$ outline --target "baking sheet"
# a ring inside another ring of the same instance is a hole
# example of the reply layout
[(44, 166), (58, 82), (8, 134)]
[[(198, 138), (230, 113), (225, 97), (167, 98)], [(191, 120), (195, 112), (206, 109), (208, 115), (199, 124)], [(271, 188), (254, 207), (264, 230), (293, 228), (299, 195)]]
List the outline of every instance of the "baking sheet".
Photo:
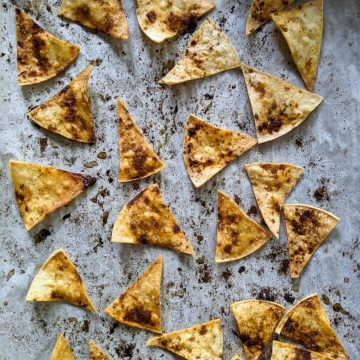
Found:
[[(224, 327), (224, 359), (228, 359), (241, 348), (236, 326), (228, 306), (233, 302), (254, 297), (277, 301), (287, 307), (310, 293), (318, 292), (325, 301), (326, 311), (352, 359), (358, 359), (360, 353), (359, 330), (360, 310), (359, 277), (360, 273), (359, 246), (359, 121), (359, 64), (360, 2), (356, 0), (326, 1), (324, 42), (315, 91), (325, 97), (324, 103), (297, 129), (277, 140), (260, 146), (247, 153), (199, 190), (192, 188), (183, 164), (181, 147), (184, 121), (189, 113), (193, 113), (217, 125), (255, 135), (251, 111), (242, 75), (236, 70), (171, 88), (159, 86), (157, 82), (182, 52), (191, 34), (185, 34), (157, 46), (141, 33), (136, 18), (133, 0), (124, 0), (123, 4), (129, 21), (130, 37), (129, 41), (117, 41), (56, 17), (60, 0), (17, 1), (18, 5), (31, 14), (47, 30), (59, 37), (81, 45), (81, 55), (64, 74), (42, 84), (21, 88), (16, 84), (14, 1), (1, 0), (0, 97), (1, 192), (0, 303), (0, 359), (48, 359), (59, 333), (64, 332), (78, 359), (87, 359), (87, 341), (92, 338), (115, 359), (173, 359), (172, 355), (156, 348), (145, 348), (145, 342), (152, 334), (117, 324), (101, 312), (99, 317), (66, 304), (26, 304), (24, 298), (35, 271), (55, 249), (64, 247), (75, 262), (98, 309), (102, 309), (123, 291), (160, 254), (165, 258), (162, 294), (163, 331), (171, 331), (220, 317)], [(258, 252), (240, 261), (218, 265), (214, 263), (216, 212), (216, 192), (219, 188), (236, 199), (255, 220), (261, 221), (243, 164), (256, 161), (290, 162), (305, 167), (304, 174), (288, 201), (310, 204), (329, 210), (341, 218), (341, 223), (315, 254), (297, 286), (290, 279), (286, 261), (287, 257), (286, 238), (282, 227), (280, 240), (273, 239)], [(9, 159), (25, 160), (96, 175), (98, 182), (69, 206), (55, 213), (28, 234), (25, 230), (14, 201), (7, 165)], [(110, 243), (111, 230), (119, 209), (142, 189), (155, 182), (160, 183), (163, 194), (198, 254), (195, 259), (157, 248), (129, 246)], [(96, 128), (96, 145), (84, 145), (73, 143), (33, 126), (26, 117), (26, 111), (57, 92), (94, 60), (101, 64), (93, 70), (89, 88)], [(284, 41), (271, 23), (253, 36), (245, 37), (244, 28), (250, 1), (217, 0), (218, 7), (209, 16), (223, 28), (237, 48), (244, 62), (303, 87)], [(159, 174), (132, 184), (117, 184), (118, 158), (115, 100), (117, 96), (126, 101), (130, 111), (168, 167)], [(46, 228), (51, 234), (43, 239), (37, 234)], [(323, 196), (314, 197), (314, 191), (323, 186)], [(107, 152), (107, 159), (97, 159), (97, 153)], [(98, 164), (90, 169), (84, 165), (94, 160)]]

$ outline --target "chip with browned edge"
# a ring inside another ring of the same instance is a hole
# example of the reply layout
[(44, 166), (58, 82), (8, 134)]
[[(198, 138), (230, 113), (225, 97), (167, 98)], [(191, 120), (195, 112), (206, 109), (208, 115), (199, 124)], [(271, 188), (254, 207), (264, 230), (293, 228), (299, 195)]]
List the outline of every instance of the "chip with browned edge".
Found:
[(80, 50), (79, 46), (60, 40), (44, 30), (37, 24), (24, 12), (16, 8), (16, 25), (18, 81), (19, 85), (28, 85), (42, 82), (54, 77), (60, 73), (72, 63), (78, 55)]
[(255, 122), (258, 142), (262, 143), (273, 140), (289, 132), (301, 124), (315, 108), (317, 108), (322, 101), (323, 97), (300, 88), (279, 78), (244, 65), (242, 65), (242, 68)]
[(237, 354), (238, 355), (233, 356), (231, 360), (242, 360), (241, 356)]
[(63, 334), (60, 334), (58, 338), (51, 356), (50, 360), (75, 360), (72, 350), (69, 344), (65, 338)]
[(89, 359), (92, 360), (110, 360), (110, 359), (104, 350), (103, 350), (92, 340), (90, 340), (89, 343)]
[(223, 335), (222, 331), (221, 320), (217, 319), (206, 323), (201, 324), (185, 329), (165, 334), (148, 340), (147, 346), (156, 346), (174, 353), (188, 360), (222, 360), (223, 344)]

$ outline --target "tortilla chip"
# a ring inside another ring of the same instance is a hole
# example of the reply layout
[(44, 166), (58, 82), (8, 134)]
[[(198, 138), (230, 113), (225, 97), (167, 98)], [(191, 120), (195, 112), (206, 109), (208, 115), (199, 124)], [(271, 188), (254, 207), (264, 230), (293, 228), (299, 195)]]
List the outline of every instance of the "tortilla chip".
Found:
[(80, 50), (79, 46), (66, 42), (57, 38), (45, 31), (37, 24), (24, 12), (16, 8), (16, 25), (18, 81), (19, 85), (28, 85), (42, 82), (58, 75), (74, 61), (78, 55)]
[(26, 229), (29, 230), (41, 221), (48, 215), (58, 209), (68, 204), (77, 196), (84, 191), (90, 186), (96, 182), (96, 178), (91, 176), (78, 173), (74, 173), (47, 166), (24, 162), (10, 160), (9, 165), (15, 195), (20, 214), (23, 219)]
[(141, 192), (126, 205), (123, 208), (119, 214), (114, 226), (112, 234), (112, 242), (138, 244), (144, 244), (162, 247), (187, 254), (195, 255), (193, 248), (186, 238), (185, 235), (179, 226), (174, 216), (165, 203), (161, 195), (159, 185), (155, 184), (148, 187)]
[(292, 278), (298, 278), (314, 253), (339, 222), (341, 220), (329, 212), (311, 206), (298, 204), (292, 205), (284, 205), (285, 223), (288, 240), (288, 244), (290, 260), (290, 272)]
[(75, 360), (73, 353), (69, 344), (65, 338), (63, 334), (60, 334), (58, 338), (51, 356), (50, 360)]
[(270, 15), (275, 12), (283, 10), (287, 5), (295, 1), (293, 0), (253, 0), (251, 6), (247, 19), (246, 28), (246, 35), (248, 35), (255, 31), (265, 23), (270, 20)]
[(310, 350), (323, 354), (335, 359), (342, 360), (348, 359), (346, 352), (342, 345), (340, 340), (332, 328), (324, 310), (321, 305), (319, 297), (315, 294), (304, 299), (293, 307), (285, 317), (285, 319), (280, 322), (275, 331), (283, 337)]
[(94, 128), (89, 99), (87, 92), (87, 85), (89, 77), (94, 66), (90, 65), (68, 85), (57, 94), (45, 102), (28, 113), (31, 120), (40, 126), (48, 130), (61, 135), (69, 139), (85, 143), (92, 143), (95, 141)]
[(210, 179), (238, 157), (253, 147), (258, 142), (254, 138), (234, 131), (216, 127), (191, 114), (188, 116), (183, 145), (183, 153), (185, 165), (190, 178), (195, 187), (199, 187)]
[(257, 203), (266, 224), (275, 237), (279, 240), (280, 217), (281, 211), (286, 200), (303, 171), (303, 168), (290, 164), (282, 163), (283, 164), (271, 163), (251, 163), (244, 166), (250, 180)]
[(256, 70), (242, 64), (243, 72), (255, 122), (258, 140), (258, 144), (273, 140), (289, 132), (301, 124), (308, 116), (322, 101), (323, 97), (299, 88), (292, 84), (266, 73)]
[(240, 355), (236, 355), (231, 359), (234, 360), (242, 360), (242, 359)]
[(175, 66), (158, 82), (161, 84), (172, 85), (192, 80), (206, 77), (228, 70), (239, 67), (241, 65), (239, 56), (237, 51), (228, 38), (216, 24), (209, 19), (206, 19), (190, 40), (183, 55)]
[(240, 334), (240, 336), (245, 354), (247, 360), (257, 360), (263, 352), (266, 345), (270, 341), (275, 327), (285, 308), (282, 306), (273, 302), (262, 300), (246, 300), (229, 305), (232, 311), (236, 320)]
[(236, 203), (230, 199), (227, 195), (220, 191), (218, 191), (218, 213), (217, 236), (216, 254), (215, 259), (216, 263), (238, 260), (254, 252), (260, 248), (272, 237), (271, 233), (264, 229), (244, 213)]
[(313, 90), (316, 77), (322, 42), (323, 26), (323, 0), (316, 0), (303, 4), (296, 8), (270, 15), (271, 18), (282, 33), (286, 40), (290, 49), (294, 61), (307, 88), (311, 91)]
[(222, 360), (223, 344), (223, 336), (221, 322), (220, 318), (206, 323), (201, 324), (185, 329), (162, 335), (148, 340), (147, 346), (156, 346), (174, 353), (186, 359), (191, 360), (199, 359), (208, 360)]
[(91, 29), (97, 30), (117, 39), (128, 39), (128, 26), (126, 17), (120, 0), (108, 0), (104, 1), (94, 0), (62, 0), (62, 2), (58, 12), (58, 15), (80, 24)]
[(95, 313), (97, 312), (87, 293), (85, 286), (80, 275), (68, 256), (63, 249), (57, 249), (47, 260), (35, 276), (28, 291), (26, 298), (26, 301), (33, 302), (64, 302), (84, 308)]
[(120, 156), (120, 170), (118, 180), (120, 182), (127, 182), (142, 179), (150, 176), (160, 171), (165, 168), (165, 164), (161, 160), (154, 151), (151, 146), (146, 140), (143, 134), (128, 111), (124, 103), (119, 99), (117, 99), (117, 113), (119, 125), (118, 128)]
[(106, 353), (92, 340), (90, 340), (89, 343), (89, 356), (90, 360), (110, 360), (110, 359)]

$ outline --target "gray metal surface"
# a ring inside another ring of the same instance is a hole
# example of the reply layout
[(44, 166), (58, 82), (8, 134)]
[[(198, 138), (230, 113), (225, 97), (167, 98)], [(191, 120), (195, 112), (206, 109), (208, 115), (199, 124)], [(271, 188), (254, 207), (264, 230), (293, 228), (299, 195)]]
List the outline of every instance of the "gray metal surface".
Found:
[[(193, 113), (217, 125), (255, 135), (250, 106), (241, 72), (237, 70), (171, 88), (158, 86), (157, 81), (183, 50), (190, 35), (185, 34), (159, 45), (152, 43), (141, 32), (136, 19), (133, 0), (124, 0), (123, 4), (129, 21), (130, 37), (129, 41), (119, 41), (89, 31), (55, 16), (60, 0), (18, 1), (44, 28), (59, 37), (81, 45), (81, 55), (63, 75), (39, 85), (21, 88), (16, 83), (16, 59), (14, 5), (12, 1), (2, 0), (0, 10), (1, 46), (0, 55), (1, 235), (0, 258), (0, 360), (48, 359), (59, 333), (64, 332), (79, 360), (88, 358), (87, 341), (94, 338), (115, 359), (173, 359), (172, 355), (155, 348), (145, 348), (145, 342), (152, 334), (117, 324), (100, 311), (100, 317), (66, 304), (41, 304), (25, 303), (24, 298), (36, 269), (55, 250), (63, 246), (75, 262), (98, 309), (102, 309), (125, 289), (159, 254), (165, 258), (162, 294), (163, 331), (170, 331), (220, 317), (224, 327), (224, 359), (228, 359), (241, 348), (236, 325), (227, 305), (233, 302), (254, 297), (271, 299), (287, 306), (314, 291), (325, 299), (326, 311), (352, 359), (360, 359), (359, 321), (360, 317), (359, 184), (359, 62), (360, 4), (358, 0), (326, 1), (324, 42), (315, 91), (325, 97), (324, 103), (298, 129), (279, 139), (255, 148), (237, 161), (199, 190), (193, 188), (187, 176), (182, 159), (183, 124), (188, 114)], [(310, 204), (329, 210), (341, 218), (341, 223), (316, 253), (301, 278), (298, 291), (290, 279), (286, 261), (287, 253), (286, 238), (282, 227), (280, 240), (273, 239), (258, 252), (240, 261), (219, 265), (214, 264), (216, 214), (216, 192), (219, 188), (235, 198), (254, 219), (261, 221), (243, 165), (255, 161), (289, 162), (303, 166), (306, 170), (288, 201)], [(73, 171), (83, 171), (98, 177), (97, 184), (70, 205), (51, 216), (29, 233), (25, 231), (15, 203), (7, 167), (9, 158), (51, 165)], [(110, 243), (111, 230), (119, 209), (142, 189), (154, 182), (160, 183), (164, 196), (197, 252), (197, 257), (192, 258), (157, 248), (128, 246)], [(33, 126), (26, 117), (27, 111), (61, 89), (91, 61), (97, 59), (102, 64), (94, 69), (90, 82), (90, 93), (96, 126), (96, 145), (82, 145), (68, 141)], [(303, 87), (283, 38), (270, 23), (253, 36), (245, 37), (245, 19), (251, 1), (217, 0), (218, 7), (210, 15), (230, 37), (244, 62)], [(130, 111), (167, 165), (165, 170), (149, 179), (129, 184), (117, 184), (118, 159), (115, 99), (118, 95), (125, 100)], [(36, 236), (42, 228), (52, 233), (43, 240)], [(98, 164), (88, 169), (83, 164), (95, 160)], [(109, 155), (103, 160), (96, 157), (103, 150)], [(313, 197), (320, 186), (325, 196)]]

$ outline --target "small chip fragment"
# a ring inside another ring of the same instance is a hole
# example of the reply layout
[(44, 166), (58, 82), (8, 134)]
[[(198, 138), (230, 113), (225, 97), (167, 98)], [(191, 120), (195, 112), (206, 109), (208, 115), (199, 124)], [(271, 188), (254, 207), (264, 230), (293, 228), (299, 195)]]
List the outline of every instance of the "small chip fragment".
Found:
[(72, 350), (69, 344), (65, 338), (63, 334), (60, 334), (58, 338), (51, 356), (50, 360), (75, 360)]

